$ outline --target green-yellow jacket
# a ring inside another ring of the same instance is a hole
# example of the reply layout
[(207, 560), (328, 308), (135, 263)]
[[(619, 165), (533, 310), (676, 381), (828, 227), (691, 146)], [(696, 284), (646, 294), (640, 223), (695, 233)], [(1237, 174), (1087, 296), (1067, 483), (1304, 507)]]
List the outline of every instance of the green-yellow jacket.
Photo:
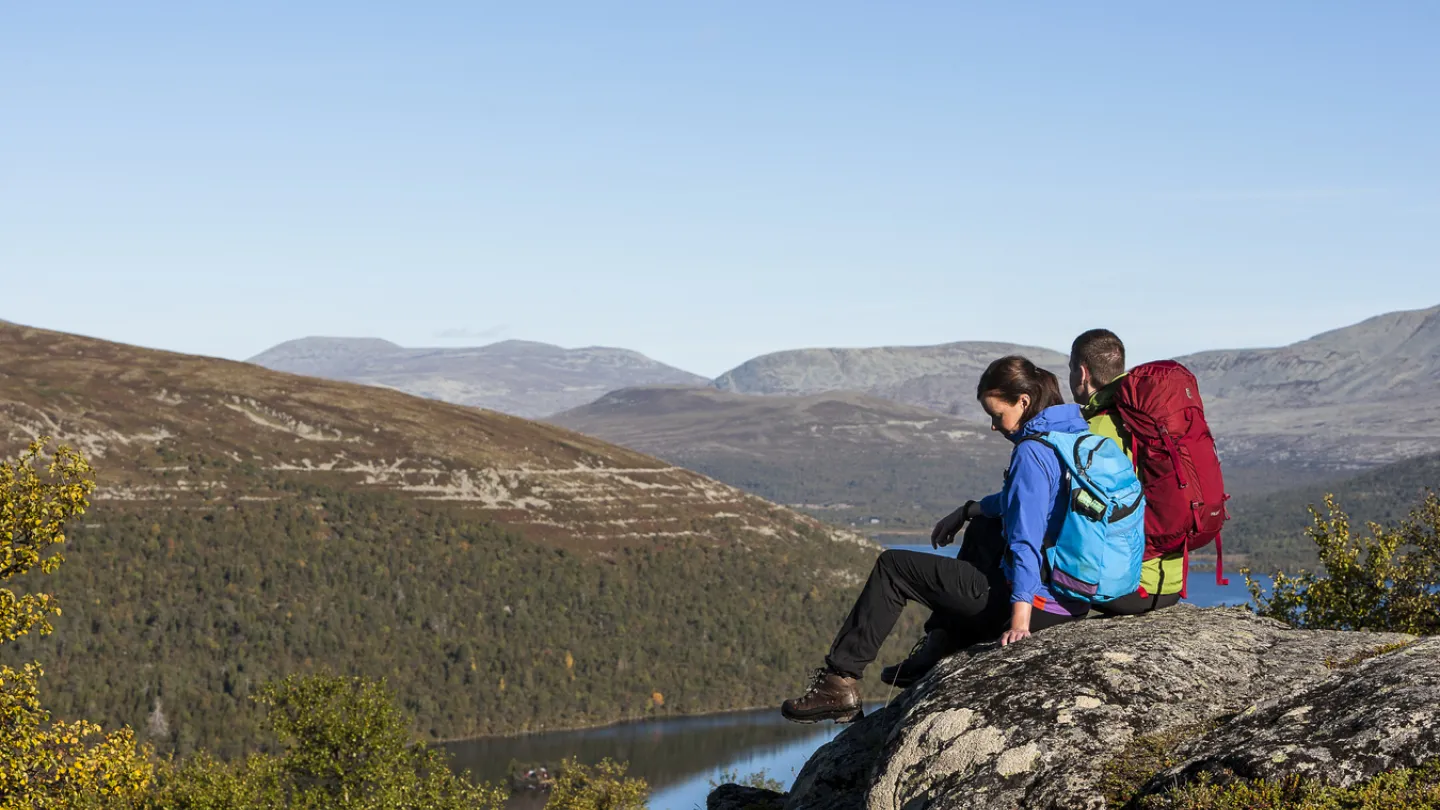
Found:
[[(1094, 393), (1087, 404), (1083, 405), (1082, 412), (1092, 433), (1112, 439), (1133, 459), (1132, 441), (1128, 432), (1124, 430), (1113, 409), (1113, 402), (1121, 382), (1125, 375), (1121, 375)], [(1141, 589), (1147, 595), (1178, 593), (1183, 587), (1184, 568), (1183, 551), (1145, 560), (1142, 566)]]

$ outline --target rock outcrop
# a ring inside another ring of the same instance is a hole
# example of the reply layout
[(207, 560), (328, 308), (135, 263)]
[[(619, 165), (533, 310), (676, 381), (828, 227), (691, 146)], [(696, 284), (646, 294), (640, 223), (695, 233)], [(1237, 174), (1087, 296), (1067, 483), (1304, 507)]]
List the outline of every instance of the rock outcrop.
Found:
[(1338, 675), (1311, 689), (1274, 699), (1249, 709), (1223, 727), (1180, 749), (1187, 761), (1155, 777), (1146, 787), (1146, 792), (1159, 792), (1206, 774), (1211, 782), (1223, 784), (1238, 779), (1269, 779), (1294, 775), (1345, 788), (1387, 771), (1418, 766), (1440, 754), (1440, 637), (1431, 637), (1358, 663), (1342, 663)]
[(783, 802), (786, 809), (943, 810), (965, 808), (1106, 809), (1114, 767), (1144, 742), (1170, 734), (1178, 766), (1153, 777), (1145, 788), (1158, 791), (1205, 773), (1222, 778), (1300, 774), (1344, 785), (1378, 772), (1419, 762), (1440, 748), (1440, 639), (1410, 644), (1412, 637), (1395, 634), (1297, 630), (1239, 608), (1203, 609), (1185, 605), (1149, 616), (1090, 620), (1056, 628), (1009, 647), (983, 645), (947, 660), (885, 708), (861, 720), (812, 756)]

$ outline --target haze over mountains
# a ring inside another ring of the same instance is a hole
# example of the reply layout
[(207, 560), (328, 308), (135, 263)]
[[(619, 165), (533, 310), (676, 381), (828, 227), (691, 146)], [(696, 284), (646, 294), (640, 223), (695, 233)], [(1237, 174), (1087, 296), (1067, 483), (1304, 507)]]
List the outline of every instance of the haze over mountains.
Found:
[(405, 348), (380, 339), (312, 337), (282, 343), (252, 358), (248, 361), (274, 370), (392, 388), (428, 398), (493, 410), (529, 418), (543, 416), (587, 403), (615, 389), (639, 385), (709, 384), (705, 378), (662, 364), (634, 351), (601, 347), (567, 349), (543, 343), (511, 340), (474, 348)]
[[(618, 391), (549, 417), (553, 422), (652, 454), (824, 517), (856, 522), (879, 515), (885, 527), (915, 528), (975, 487), (994, 488), (1006, 446), (981, 435), (959, 441), (936, 438), (984, 428), (974, 397), (974, 383), (987, 363), (1002, 354), (1023, 353), (1064, 377), (1067, 358), (1057, 351), (1005, 343), (964, 342), (938, 346), (787, 350), (755, 358), (718, 377), (709, 388)], [(1286, 347), (1210, 351), (1179, 358), (1197, 373), (1235, 494), (1260, 494), (1329, 479), (1440, 449), (1440, 307), (1378, 316)]]

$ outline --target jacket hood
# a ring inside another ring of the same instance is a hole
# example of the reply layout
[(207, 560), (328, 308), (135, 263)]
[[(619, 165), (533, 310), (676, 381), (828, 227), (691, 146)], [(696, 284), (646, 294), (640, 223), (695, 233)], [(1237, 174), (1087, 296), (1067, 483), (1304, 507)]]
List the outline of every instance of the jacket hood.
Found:
[(1025, 436), (1048, 432), (1071, 433), (1087, 432), (1089, 428), (1079, 405), (1073, 404), (1063, 404), (1046, 408), (1029, 421), (1014, 434), (1006, 436), (1013, 442)]

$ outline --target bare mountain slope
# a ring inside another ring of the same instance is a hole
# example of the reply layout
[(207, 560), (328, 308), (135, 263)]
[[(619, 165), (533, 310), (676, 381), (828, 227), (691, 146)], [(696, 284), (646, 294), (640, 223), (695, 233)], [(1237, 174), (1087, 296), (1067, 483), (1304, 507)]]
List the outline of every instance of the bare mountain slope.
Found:
[(959, 342), (934, 346), (839, 349), (806, 349), (780, 352), (757, 357), (722, 375), (714, 383), (721, 390), (750, 394), (808, 395), (834, 391), (856, 391), (945, 413), (976, 417), (980, 410), (975, 403), (975, 383), (989, 362), (1008, 354), (1022, 354), (1064, 378), (1067, 356), (1048, 349), (993, 342)]
[(723, 524), (765, 536), (784, 535), (796, 516), (724, 485), (635, 452), (540, 423), (416, 397), (399, 392), (270, 371), (254, 365), (162, 352), (19, 326), (0, 326), (0, 436), (8, 453), (36, 435), (50, 435), (83, 448), (101, 472), (99, 499), (192, 502), (275, 496), (287, 480), (321, 480), (341, 486), (390, 490), (415, 498), (455, 503), (491, 520), (524, 529), (527, 537), (587, 547), (606, 547), (672, 534), (704, 535), (708, 526)]
[(533, 418), (576, 407), (618, 388), (640, 385), (708, 385), (707, 379), (666, 365), (629, 350), (599, 347), (568, 349), (542, 343), (510, 340), (475, 348), (405, 348), (377, 339), (311, 337), (280, 344), (248, 361), (275, 370), (393, 388), (424, 397)]
[(1199, 378), (1217, 436), (1226, 455), (1246, 463), (1292, 463), (1336, 469), (1361, 468), (1440, 450), (1440, 307), (1423, 310), (1389, 313), (1285, 347), (1278, 348), (1205, 352), (1180, 358)]
[(997, 489), (1010, 445), (983, 424), (851, 391), (791, 397), (746, 395), (709, 389), (642, 388), (616, 391), (591, 404), (551, 417), (555, 423), (664, 458), (764, 496), (826, 517), (869, 525), (872, 517), (880, 520), (877, 530), (927, 530), (937, 516), (965, 500)]
[(1429, 309), (1388, 313), (1281, 348), (1200, 352), (1181, 359), (1204, 380), (1210, 398), (1290, 406), (1356, 405), (1356, 399), (1381, 395), (1392, 397), (1433, 396), (1440, 388), (1440, 306)]

